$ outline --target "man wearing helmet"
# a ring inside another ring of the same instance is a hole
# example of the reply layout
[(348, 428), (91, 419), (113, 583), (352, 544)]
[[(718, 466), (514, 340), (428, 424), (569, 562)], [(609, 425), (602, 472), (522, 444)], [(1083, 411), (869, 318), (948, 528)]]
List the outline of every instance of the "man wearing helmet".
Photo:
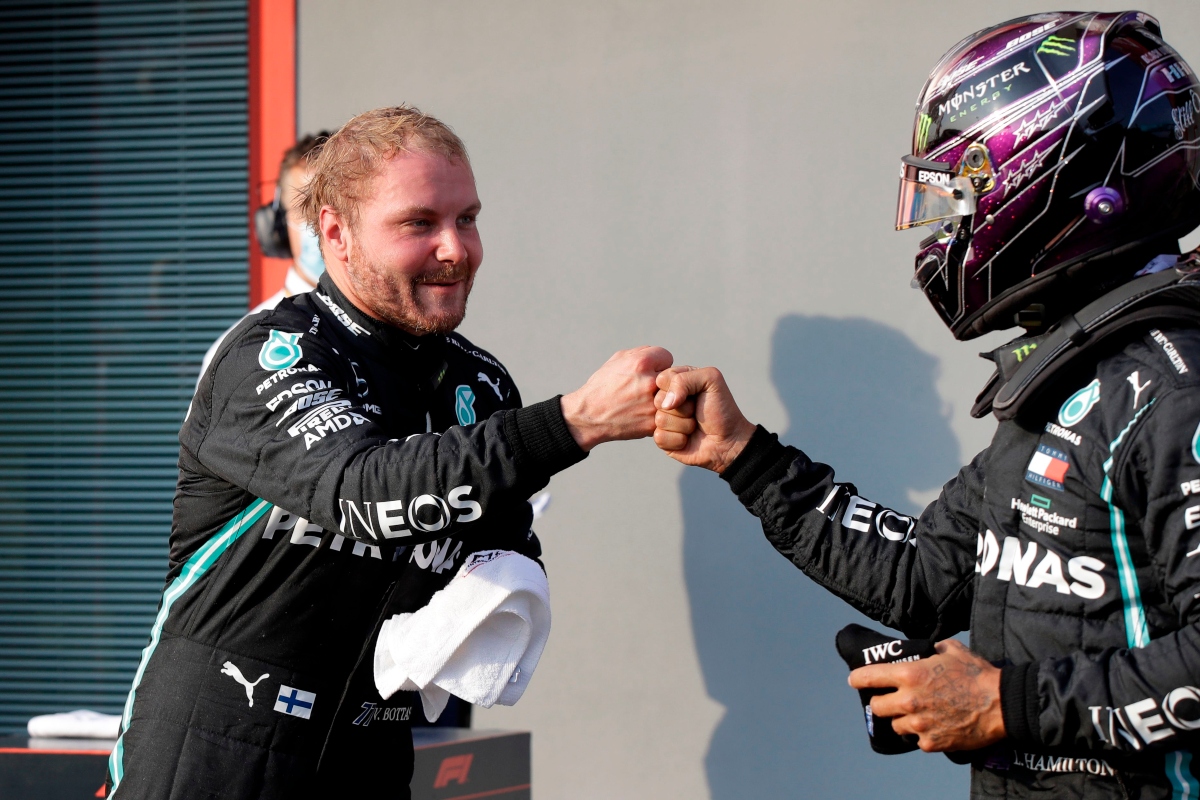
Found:
[(1200, 766), (1191, 764), (1200, 724), (1200, 277), (1195, 258), (1179, 259), (1178, 238), (1200, 225), (1200, 82), (1145, 13), (1046, 13), (1010, 21), (970, 36), (941, 59), (919, 97), (912, 153), (903, 158), (897, 229), (929, 224), (934, 233), (921, 244), (914, 280), (959, 340), (1017, 326), (1025, 333), (990, 356), (998, 366), (972, 411), (1000, 419), (992, 445), (961, 471), (917, 520), (860, 497), (855, 487), (744, 419), (717, 369), (676, 368), (660, 374), (656, 441), (677, 460), (721, 472), (779, 551), (809, 575), (868, 615), (911, 636), (942, 639), (970, 629), (972, 650), (948, 639), (925, 661), (864, 667), (850, 674), (854, 687), (896, 689), (872, 700), (871, 710), (928, 751), (962, 751), (955, 758), (972, 762), (972, 797), (1198, 797)]

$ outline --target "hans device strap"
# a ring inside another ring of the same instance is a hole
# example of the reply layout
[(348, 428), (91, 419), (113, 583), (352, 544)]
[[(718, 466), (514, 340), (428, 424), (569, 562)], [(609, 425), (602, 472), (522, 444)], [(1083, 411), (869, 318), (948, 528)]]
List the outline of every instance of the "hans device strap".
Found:
[(254, 217), (256, 237), (263, 255), (267, 257), (289, 259), (293, 257), (288, 236), (286, 211), (281, 204), (281, 189), (277, 186), (272, 202), (257, 209)]
[(1034, 346), (1024, 349), (1026, 356), (1006, 380), (1002, 369), (990, 379), (971, 412), (977, 418), (993, 412), (1000, 421), (1019, 417), (1021, 409), (1052, 383), (1054, 376), (1102, 343), (1139, 325), (1145, 328), (1175, 323), (1200, 327), (1200, 272), (1186, 259), (1179, 266), (1132, 280), (1063, 319), (1048, 333), (1033, 340)]
[[(839, 654), (851, 669), (876, 664), (916, 660), (933, 656), (936, 652), (933, 640), (920, 639), (906, 640), (883, 634), (856, 624), (850, 624), (838, 632), (835, 642)], [(870, 705), (871, 697), (896, 691), (892, 689), (865, 689), (858, 692), (863, 709), (870, 745), (874, 751), (883, 754), (897, 754), (910, 752), (918, 748), (916, 735), (901, 736), (893, 730), (890, 718), (872, 716)]]

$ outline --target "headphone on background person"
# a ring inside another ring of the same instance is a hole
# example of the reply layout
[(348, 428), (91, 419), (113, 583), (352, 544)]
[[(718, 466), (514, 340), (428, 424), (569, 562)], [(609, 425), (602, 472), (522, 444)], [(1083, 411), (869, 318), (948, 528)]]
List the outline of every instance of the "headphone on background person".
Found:
[(264, 257), (291, 259), (298, 257), (291, 250), (288, 232), (287, 211), (283, 206), (281, 196), (281, 182), (285, 172), (302, 163), (333, 134), (327, 130), (322, 130), (317, 133), (305, 135), (285, 153), (277, 180), (274, 196), (271, 202), (258, 208), (255, 212), (254, 223), (257, 241)]
[(254, 218), (256, 237), (263, 255), (267, 257), (293, 259), (288, 234), (287, 213), (281, 202), (281, 187), (277, 184), (273, 199), (270, 203), (257, 208)]

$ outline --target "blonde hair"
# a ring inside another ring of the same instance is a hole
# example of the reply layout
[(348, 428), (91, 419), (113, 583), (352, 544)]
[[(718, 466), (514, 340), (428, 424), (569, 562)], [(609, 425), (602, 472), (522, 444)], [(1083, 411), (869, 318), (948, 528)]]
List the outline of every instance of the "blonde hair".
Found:
[(316, 231), (320, 232), (319, 217), (322, 207), (329, 206), (344, 216), (352, 227), (356, 223), (359, 204), (367, 195), (373, 180), (380, 172), (384, 162), (398, 153), (418, 152), (438, 155), (470, 165), (464, 143), (447, 125), (411, 106), (402, 105), (377, 109), (355, 116), (323, 142), (308, 158), (311, 177), (301, 194), (298, 204), (308, 224)]

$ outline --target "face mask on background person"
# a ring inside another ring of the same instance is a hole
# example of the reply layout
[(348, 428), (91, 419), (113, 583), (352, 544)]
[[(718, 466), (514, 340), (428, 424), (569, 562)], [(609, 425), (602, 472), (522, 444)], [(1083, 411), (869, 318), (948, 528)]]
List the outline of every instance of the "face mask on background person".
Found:
[(297, 266), (314, 284), (325, 271), (325, 265), (321, 254), (318, 235), (306, 223), (301, 223), (300, 234), (301, 245), (300, 252), (294, 260)]

